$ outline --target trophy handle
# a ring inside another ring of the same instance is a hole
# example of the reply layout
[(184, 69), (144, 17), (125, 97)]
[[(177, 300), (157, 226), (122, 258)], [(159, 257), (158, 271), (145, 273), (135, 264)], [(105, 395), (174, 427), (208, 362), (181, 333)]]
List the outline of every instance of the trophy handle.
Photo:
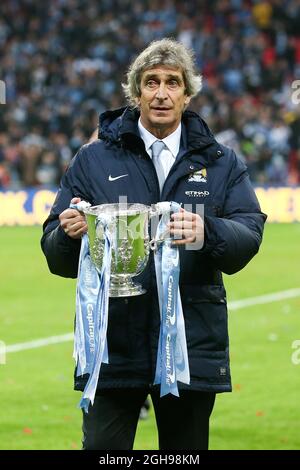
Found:
[[(156, 216), (166, 216), (168, 213), (170, 219), (171, 214), (180, 208), (180, 205), (176, 203), (166, 201), (162, 201), (152, 205), (150, 209), (149, 215), (150, 219)], [(167, 227), (166, 230), (158, 235), (157, 231), (155, 237), (150, 240), (149, 244), (151, 250), (156, 251), (163, 242), (167, 243), (171, 241), (170, 233)]]
[(149, 213), (149, 217), (159, 216), (165, 214), (169, 212), (171, 212), (171, 207), (170, 202), (164, 201), (163, 202), (159, 202), (155, 204), (152, 204)]
[(78, 203), (75, 204), (71, 203), (70, 204), (69, 208), (78, 210), (79, 212), (83, 212), (92, 206), (91, 205), (91, 204), (83, 200)]

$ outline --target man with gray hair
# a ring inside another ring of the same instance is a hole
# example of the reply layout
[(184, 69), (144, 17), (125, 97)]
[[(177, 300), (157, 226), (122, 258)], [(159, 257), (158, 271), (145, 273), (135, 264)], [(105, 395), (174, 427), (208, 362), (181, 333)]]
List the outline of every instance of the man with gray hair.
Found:
[[(151, 394), (158, 431), (160, 450), (193, 449), (208, 449), (209, 419), (214, 405), (216, 393), (231, 391), (226, 296), (221, 273), (233, 274), (243, 268), (258, 251), (262, 238), (263, 227), (266, 216), (262, 213), (249, 180), (246, 167), (229, 148), (219, 145), (206, 124), (199, 115), (186, 109), (191, 99), (201, 88), (201, 78), (196, 72), (192, 53), (176, 40), (164, 39), (152, 43), (134, 60), (129, 69), (124, 90), (129, 103), (128, 107), (103, 113), (100, 117), (99, 139), (84, 145), (75, 156), (62, 180), (56, 200), (44, 225), (42, 245), (51, 272), (66, 277), (76, 277), (82, 236), (87, 230), (85, 218), (77, 210), (69, 208), (70, 200), (74, 203), (84, 200), (94, 205), (118, 202), (119, 196), (126, 195), (128, 203), (154, 204), (160, 201), (173, 201), (182, 204), (181, 210), (172, 215), (169, 226), (174, 245), (180, 251), (180, 276), (179, 283), (183, 315), (181, 323), (188, 356), (188, 380), (179, 381), (176, 393), (161, 394), (155, 380), (160, 343), (160, 312), (153, 255), (139, 279), (146, 291), (143, 295), (110, 299), (109, 306), (107, 340), (109, 364), (102, 364), (94, 403), (83, 415), (83, 448), (89, 450), (132, 449), (141, 406), (147, 395)], [(83, 391), (89, 377), (75, 375), (75, 389)], [(176, 361), (183, 351), (176, 351)], [(198, 210), (200, 206), (205, 209), (202, 215)]]

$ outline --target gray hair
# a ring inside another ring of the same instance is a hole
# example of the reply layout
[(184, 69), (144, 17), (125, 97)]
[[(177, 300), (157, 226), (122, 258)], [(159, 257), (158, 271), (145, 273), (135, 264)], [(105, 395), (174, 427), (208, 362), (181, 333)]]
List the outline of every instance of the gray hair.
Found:
[(186, 88), (185, 92), (187, 96), (192, 97), (196, 95), (201, 90), (202, 84), (202, 76), (197, 74), (195, 68), (194, 54), (181, 43), (172, 39), (165, 38), (161, 40), (154, 41), (145, 49), (140, 53), (130, 66), (127, 75), (127, 83), (122, 84), (126, 97), (131, 105), (136, 106), (135, 98), (140, 97), (141, 93), (141, 78), (144, 71), (158, 65), (167, 65), (181, 69), (183, 76)]

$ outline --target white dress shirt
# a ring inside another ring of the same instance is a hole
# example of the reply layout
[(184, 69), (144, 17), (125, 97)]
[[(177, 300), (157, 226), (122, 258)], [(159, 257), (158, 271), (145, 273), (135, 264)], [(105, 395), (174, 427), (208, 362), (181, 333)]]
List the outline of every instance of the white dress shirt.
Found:
[(161, 151), (160, 157), (163, 167), (164, 173), (166, 178), (171, 168), (175, 161), (177, 155), (179, 151), (181, 134), (181, 122), (176, 130), (165, 138), (159, 139), (148, 131), (142, 124), (139, 117), (138, 126), (139, 132), (141, 137), (144, 142), (146, 150), (150, 157), (152, 158), (152, 154), (151, 147), (156, 140), (160, 140), (164, 142), (167, 147)]

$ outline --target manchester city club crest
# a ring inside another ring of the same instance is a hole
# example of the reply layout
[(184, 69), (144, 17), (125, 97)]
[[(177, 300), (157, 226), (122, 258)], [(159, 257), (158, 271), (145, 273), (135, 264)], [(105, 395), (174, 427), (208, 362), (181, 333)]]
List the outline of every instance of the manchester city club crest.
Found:
[(191, 174), (188, 179), (188, 182), (199, 182), (206, 183), (207, 181), (207, 172), (206, 168), (201, 169)]

